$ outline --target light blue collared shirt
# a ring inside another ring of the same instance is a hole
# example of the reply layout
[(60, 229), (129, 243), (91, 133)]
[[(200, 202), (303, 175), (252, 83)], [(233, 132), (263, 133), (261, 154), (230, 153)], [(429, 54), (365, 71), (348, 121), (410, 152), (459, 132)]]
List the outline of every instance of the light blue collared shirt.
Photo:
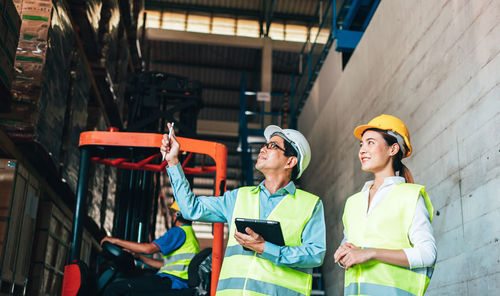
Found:
[[(279, 266), (284, 266), (304, 268), (310, 268), (320, 266), (323, 262), (326, 250), (326, 235), (324, 215), (324, 210), (321, 200), (319, 200), (310, 219), (305, 226), (302, 235), (302, 245), (290, 247), (286, 246), (278, 246), (266, 241), (264, 251), (261, 256)], [(238, 189), (226, 192), (223, 197), (205, 196), (200, 196), (196, 197), (192, 191), (180, 164), (176, 166), (167, 168), (173, 190), (174, 196), (178, 204), (184, 218), (198, 221), (227, 223), (233, 220), (232, 216), (237, 197)], [(294, 196), (296, 188), (294, 183), (291, 180), (287, 185), (271, 195), (262, 182), (258, 185), (261, 189), (259, 194), (260, 198), (259, 209), (260, 215), (259, 219), (266, 219), (272, 211), (285, 196), (290, 193)]]

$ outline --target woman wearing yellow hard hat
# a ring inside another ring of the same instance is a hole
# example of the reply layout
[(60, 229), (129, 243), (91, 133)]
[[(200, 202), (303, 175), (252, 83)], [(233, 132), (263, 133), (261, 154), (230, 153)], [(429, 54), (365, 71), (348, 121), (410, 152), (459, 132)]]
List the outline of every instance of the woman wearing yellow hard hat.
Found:
[(346, 269), (345, 276), (344, 295), (424, 295), (433, 272), (437, 251), (431, 223), (433, 215), (433, 207), (424, 186), (413, 184), (413, 178), (408, 168), (401, 162), (402, 158), (410, 156), (412, 152), (409, 133), (405, 124), (399, 119), (393, 116), (384, 114), (373, 118), (368, 124), (355, 127), (354, 136), (360, 140), (359, 157), (362, 170), (373, 173), (373, 180), (366, 182), (361, 191), (347, 198), (343, 216), (344, 240), (333, 256), (336, 262)]

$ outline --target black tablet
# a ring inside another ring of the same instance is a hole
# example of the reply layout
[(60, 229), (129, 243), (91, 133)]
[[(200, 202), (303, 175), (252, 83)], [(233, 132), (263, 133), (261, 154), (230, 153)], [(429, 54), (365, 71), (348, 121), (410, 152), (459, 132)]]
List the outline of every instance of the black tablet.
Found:
[(278, 221), (266, 220), (253, 219), (239, 218), (235, 218), (235, 224), (238, 231), (242, 233), (246, 233), (245, 229), (248, 227), (263, 237), (265, 241), (267, 241), (279, 246), (284, 246), (284, 240), (280, 224)]

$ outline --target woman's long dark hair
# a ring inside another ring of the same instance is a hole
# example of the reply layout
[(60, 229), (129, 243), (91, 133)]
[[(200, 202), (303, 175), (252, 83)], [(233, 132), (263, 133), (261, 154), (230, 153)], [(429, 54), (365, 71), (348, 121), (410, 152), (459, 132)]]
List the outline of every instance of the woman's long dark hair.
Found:
[[(406, 183), (414, 183), (413, 177), (409, 169), (402, 163), (403, 153), (402, 147), (401, 146), (397, 154), (393, 156), (393, 160), (392, 165), (394, 173), (398, 173), (398, 175), (404, 177)], [(392, 146), (394, 144), (398, 144), (397, 139), (393, 136), (389, 134), (384, 130), (372, 128), (364, 131), (372, 130), (380, 133), (383, 137), (385, 141), (388, 146)]]

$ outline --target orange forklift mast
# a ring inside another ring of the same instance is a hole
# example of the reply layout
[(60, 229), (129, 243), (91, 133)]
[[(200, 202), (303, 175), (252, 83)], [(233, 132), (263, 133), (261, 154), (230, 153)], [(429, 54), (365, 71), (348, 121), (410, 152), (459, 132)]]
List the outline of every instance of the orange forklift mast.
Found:
[[(163, 138), (163, 134), (146, 133), (118, 132), (115, 128), (110, 128), (110, 131), (91, 131), (81, 133), (79, 144), (81, 155), (74, 220), (73, 225), (72, 242), (70, 251), (69, 264), (65, 267), (62, 296), (76, 295), (80, 284), (75, 274), (75, 264), (78, 260), (81, 248), (83, 225), (83, 218), (87, 215), (84, 204), (87, 199), (87, 190), (89, 175), (89, 166), (91, 162), (124, 169), (160, 172), (166, 171), (167, 161), (161, 161), (162, 156), (159, 150)], [(222, 196), (226, 190), (226, 176), (227, 150), (226, 146), (218, 143), (181, 137), (177, 137), (181, 152), (189, 153), (182, 165), (185, 174), (201, 174), (215, 172), (215, 196)], [(223, 223), (213, 223), (213, 230), (212, 263), (211, 288), (210, 295), (215, 295), (223, 257)], [(188, 167), (187, 165), (194, 154), (200, 154), (210, 156), (215, 162), (215, 166)], [(141, 150), (145, 156), (143, 160), (133, 161), (125, 156), (135, 149)]]

